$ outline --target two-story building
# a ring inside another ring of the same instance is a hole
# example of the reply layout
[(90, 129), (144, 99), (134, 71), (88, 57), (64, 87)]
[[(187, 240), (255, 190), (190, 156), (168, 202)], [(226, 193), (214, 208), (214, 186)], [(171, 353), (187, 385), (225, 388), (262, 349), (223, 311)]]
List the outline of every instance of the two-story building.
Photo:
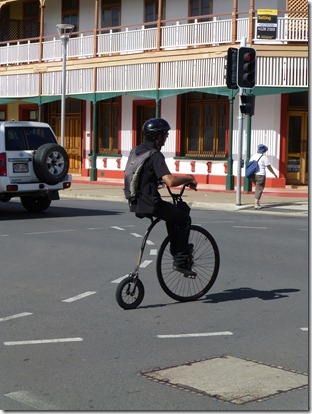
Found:
[[(141, 127), (146, 119), (156, 116), (164, 117), (171, 125), (170, 135), (163, 150), (172, 173), (193, 173), (200, 183), (219, 184), (230, 190), (235, 184), (240, 140), (238, 124), (239, 108), (239, 90), (227, 88), (225, 80), (226, 55), (229, 47), (239, 48), (243, 44), (255, 48), (257, 53), (256, 87), (251, 90), (255, 97), (255, 112), (253, 116), (245, 116), (242, 143), (242, 156), (246, 161), (261, 142), (269, 147), (268, 155), (278, 178), (268, 175), (267, 186), (283, 187), (287, 184), (307, 184), (308, 170), (308, 0), (53, 0), (0, 0), (0, 120), (41, 120), (50, 123), (59, 138), (61, 133), (62, 95), (66, 97), (64, 128), (64, 145), (70, 156), (70, 172), (87, 176), (93, 181), (100, 177), (121, 179), (130, 149), (142, 140)], [(73, 25), (65, 58), (56, 26), (61, 23)], [(66, 64), (66, 91), (62, 90), (64, 59)], [(242, 183), (246, 189), (250, 186), (242, 168)]]

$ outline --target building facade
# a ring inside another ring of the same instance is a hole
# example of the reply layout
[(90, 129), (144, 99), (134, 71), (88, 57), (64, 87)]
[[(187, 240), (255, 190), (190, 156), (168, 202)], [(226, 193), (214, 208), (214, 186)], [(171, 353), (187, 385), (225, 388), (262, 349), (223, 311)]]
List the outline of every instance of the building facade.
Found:
[[(239, 48), (243, 44), (255, 48), (257, 53), (256, 87), (251, 90), (255, 97), (255, 112), (253, 116), (245, 116), (242, 143), (242, 156), (246, 163), (260, 142), (267, 145), (269, 158), (278, 178), (268, 175), (267, 186), (284, 187), (288, 184), (308, 184), (308, 0), (302, 0), (183, 0), (0, 0), (0, 120), (40, 120), (50, 123), (57, 136), (61, 135), (62, 45), (55, 26), (61, 22), (75, 26), (68, 42), (66, 64), (65, 146), (70, 158), (70, 172), (90, 177), (90, 181), (99, 178), (123, 178), (123, 171), (131, 148), (142, 141), (141, 126), (146, 119), (156, 116), (166, 118), (172, 129), (163, 151), (170, 169), (175, 174), (193, 173), (200, 183), (221, 184), (232, 190), (236, 182), (240, 142), (238, 123), (239, 111), (239, 90), (227, 88), (225, 80), (226, 55), (229, 47)], [(247, 190), (250, 185), (242, 169), (242, 184)]]

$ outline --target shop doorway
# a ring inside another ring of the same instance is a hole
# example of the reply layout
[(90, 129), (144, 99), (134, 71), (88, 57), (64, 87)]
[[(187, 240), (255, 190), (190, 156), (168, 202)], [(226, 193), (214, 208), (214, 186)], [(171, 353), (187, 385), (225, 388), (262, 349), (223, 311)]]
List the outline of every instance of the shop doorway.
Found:
[[(81, 174), (82, 158), (82, 131), (81, 112), (82, 114), (81, 103), (79, 100), (71, 99), (66, 99), (66, 109), (64, 141), (64, 145), (69, 157), (69, 172), (73, 174)], [(61, 130), (61, 109), (60, 102), (57, 101), (50, 104), (49, 109), (49, 122), (55, 133), (60, 142)]]
[(287, 118), (287, 159), (286, 180), (287, 184), (307, 185), (308, 181), (308, 112), (301, 112), (289, 111)]
[[(81, 165), (82, 161), (81, 154), (81, 121), (80, 117), (70, 116), (66, 116), (65, 123), (65, 131), (64, 148), (65, 148), (69, 158), (69, 173), (76, 174), (81, 174)], [(54, 117), (50, 119), (54, 130), (57, 137), (61, 137), (61, 117)]]

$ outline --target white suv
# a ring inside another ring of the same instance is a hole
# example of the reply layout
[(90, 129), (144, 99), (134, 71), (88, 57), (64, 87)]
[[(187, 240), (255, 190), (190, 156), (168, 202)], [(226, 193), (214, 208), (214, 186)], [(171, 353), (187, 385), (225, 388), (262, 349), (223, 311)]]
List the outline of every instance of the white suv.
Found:
[(56, 137), (52, 129), (48, 124), (40, 122), (29, 122), (12, 121), (8, 122), (0, 122), (0, 201), (6, 202), (15, 197), (20, 197), (22, 204), (27, 211), (38, 212), (46, 210), (50, 205), (52, 200), (59, 200), (59, 190), (67, 189), (71, 186), (72, 176), (68, 174), (69, 162), (68, 155), (63, 147), (59, 145)]

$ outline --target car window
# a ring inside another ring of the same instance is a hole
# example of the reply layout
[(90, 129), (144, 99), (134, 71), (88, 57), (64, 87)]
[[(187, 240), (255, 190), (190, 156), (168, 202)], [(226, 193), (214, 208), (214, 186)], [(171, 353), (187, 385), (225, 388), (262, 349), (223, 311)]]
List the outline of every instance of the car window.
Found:
[(42, 145), (48, 143), (56, 143), (55, 137), (52, 132), (49, 128), (41, 127), (17, 127), (6, 127), (5, 130), (6, 150), (16, 151), (21, 150), (36, 150)]
[(42, 145), (48, 143), (55, 143), (55, 138), (53, 134), (49, 128), (28, 127), (24, 128), (24, 129), (29, 149), (37, 149)]
[(9, 127), (5, 128), (5, 134), (6, 150), (14, 151), (15, 150), (24, 150), (28, 148), (27, 145), (24, 133), (23, 128), (13, 127)]

